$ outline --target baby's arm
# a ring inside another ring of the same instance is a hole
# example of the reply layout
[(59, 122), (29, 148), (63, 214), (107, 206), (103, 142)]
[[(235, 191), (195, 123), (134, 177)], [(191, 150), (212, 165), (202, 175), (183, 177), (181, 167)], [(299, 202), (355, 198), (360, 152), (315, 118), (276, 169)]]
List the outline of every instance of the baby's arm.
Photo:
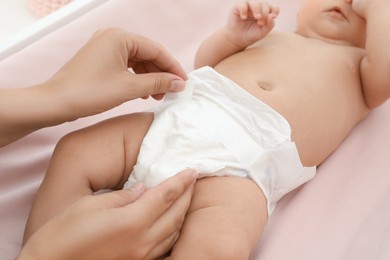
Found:
[(366, 56), (362, 59), (361, 66), (361, 77), (366, 104), (370, 109), (378, 106), (390, 98), (390, 34), (389, 30), (390, 24), (390, 0), (354, 0), (353, 7), (356, 12), (366, 19), (367, 25)]
[(212, 67), (216, 65), (222, 60), (242, 50), (263, 38), (274, 28), (274, 20), (277, 16), (280, 8), (272, 6), (265, 2), (261, 1), (242, 1), (237, 3), (230, 13), (227, 24), (209, 37), (201, 44), (196, 55), (195, 62), (195, 69), (207, 65)]

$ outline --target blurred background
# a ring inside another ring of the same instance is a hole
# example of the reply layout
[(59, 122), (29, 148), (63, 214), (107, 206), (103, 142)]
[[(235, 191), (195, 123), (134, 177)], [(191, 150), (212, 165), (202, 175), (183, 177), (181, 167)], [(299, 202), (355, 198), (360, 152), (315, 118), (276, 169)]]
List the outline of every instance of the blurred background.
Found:
[(26, 0), (0, 0), (0, 42), (17, 32), (30, 25), (39, 19), (39, 16), (35, 15), (28, 7)]
[(16, 33), (26, 28), (41, 18), (51, 13), (60, 8), (72, 0), (0, 0), (0, 42), (10, 37)]

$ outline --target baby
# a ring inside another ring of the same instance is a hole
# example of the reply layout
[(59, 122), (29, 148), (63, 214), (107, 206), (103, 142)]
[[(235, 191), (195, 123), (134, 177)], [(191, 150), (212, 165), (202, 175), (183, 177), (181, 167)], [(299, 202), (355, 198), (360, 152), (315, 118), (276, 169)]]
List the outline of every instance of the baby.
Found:
[(387, 30), (390, 25), (390, 1), (383, 0), (304, 0), (297, 18), (297, 29), (295, 33), (271, 32), (279, 12), (277, 7), (262, 1), (244, 1), (237, 3), (230, 13), (227, 24), (212, 35), (199, 47), (195, 62), (196, 70), (190, 73), (186, 90), (182, 93), (168, 96), (162, 105), (154, 113), (138, 113), (115, 118), (73, 133), (62, 139), (58, 145), (31, 212), (25, 235), (26, 239), (42, 225), (77, 199), (102, 189), (116, 189), (142, 182), (149, 187), (185, 168), (195, 168), (200, 174), (193, 197), (180, 237), (172, 249), (170, 259), (247, 259), (259, 238), (276, 203), (284, 195), (314, 176), (315, 170), (339, 145), (354, 126), (368, 114), (369, 110), (381, 104), (390, 97), (390, 35)]

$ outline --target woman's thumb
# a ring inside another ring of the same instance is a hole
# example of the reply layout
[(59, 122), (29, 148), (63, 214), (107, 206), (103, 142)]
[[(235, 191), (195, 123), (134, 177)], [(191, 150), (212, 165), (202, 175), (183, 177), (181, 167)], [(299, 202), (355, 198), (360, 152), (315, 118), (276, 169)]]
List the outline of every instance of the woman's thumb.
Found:
[(168, 73), (148, 73), (144, 74), (135, 74), (132, 78), (131, 88), (137, 90), (132, 92), (134, 96), (133, 98), (137, 98), (151, 95), (162, 94), (170, 92), (178, 92), (184, 90), (185, 86), (185, 81), (179, 77), (175, 75)]
[(127, 189), (119, 190), (106, 193), (102, 194), (96, 195), (93, 197), (94, 201), (94, 203), (98, 204), (100, 207), (105, 208), (116, 208), (125, 206), (137, 200), (146, 190), (142, 183), (139, 183)]

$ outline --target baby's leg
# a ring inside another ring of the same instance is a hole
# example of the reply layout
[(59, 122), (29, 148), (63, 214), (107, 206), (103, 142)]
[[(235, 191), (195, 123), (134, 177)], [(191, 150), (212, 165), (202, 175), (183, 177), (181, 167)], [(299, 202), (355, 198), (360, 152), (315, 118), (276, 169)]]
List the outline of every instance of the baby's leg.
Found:
[(261, 190), (252, 180), (238, 177), (211, 177), (200, 179), (196, 184), (193, 199), (189, 210), (179, 239), (173, 249), (169, 259), (184, 259), (188, 260), (195, 259), (221, 259), (225, 260), (232, 259), (248, 259), (258, 240), (268, 219), (267, 207), (266, 200)]
[(141, 143), (153, 119), (153, 115), (148, 113), (139, 113), (113, 118), (69, 134), (60, 140), (57, 145), (44, 179), (38, 192), (27, 222), (24, 237), (24, 243), (42, 225), (65, 209), (76, 200), (84, 196), (90, 195), (102, 189), (121, 189), (128, 177), (136, 161)]

